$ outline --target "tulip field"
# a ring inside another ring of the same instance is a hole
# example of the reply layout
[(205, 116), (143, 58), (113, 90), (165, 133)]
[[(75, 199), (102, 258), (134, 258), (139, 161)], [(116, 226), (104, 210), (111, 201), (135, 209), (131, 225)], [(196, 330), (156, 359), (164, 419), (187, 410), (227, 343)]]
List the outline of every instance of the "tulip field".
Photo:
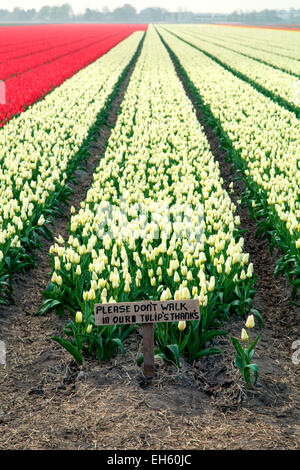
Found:
[[(253, 307), (257, 278), (250, 255), (244, 248), (243, 228), (230, 194), (225, 188), (220, 169), (182, 80), (215, 130), (246, 187), (241, 203), (247, 203), (250, 215), (256, 222), (257, 234), (268, 238), (270, 250), (279, 249), (280, 257), (273, 275), (283, 274), (288, 278), (294, 298), (300, 283), (300, 243), (299, 158), (300, 154), (299, 97), (299, 35), (281, 31), (258, 31), (194, 25), (58, 25), (54, 26), (8, 27), (0, 42), (0, 78), (5, 84), (6, 102), (0, 106), (0, 301), (3, 305), (14, 300), (13, 283), (17, 274), (35, 265), (35, 249), (42, 246), (42, 238), (55, 238), (50, 249), (49, 277), (39, 315), (55, 310), (61, 317), (68, 313), (70, 321), (63, 331), (69, 338), (55, 337), (81, 364), (85, 355), (95, 356), (100, 361), (109, 359), (134, 328), (123, 326), (96, 327), (94, 317), (94, 304), (144, 300), (199, 299), (201, 319), (178, 329), (178, 322), (157, 325), (154, 332), (157, 355), (178, 365), (182, 355), (193, 361), (203, 356), (222, 352), (213, 345), (214, 338), (226, 334), (226, 320), (236, 313), (242, 320), (262, 322), (262, 313)], [(93, 181), (78, 209), (71, 206), (67, 240), (52, 231), (50, 222), (58, 215), (58, 202), (67, 204), (71, 191), (68, 185), (74, 173), (89, 156), (89, 144), (103, 123), (113, 97), (132, 64), (134, 65), (119, 113), (93, 177)], [(288, 34), (294, 34), (295, 44), (290, 43)]]
[(0, 449), (294, 449), (299, 447), (299, 376), (295, 370), (299, 366), (300, 206), (300, 33), (296, 31), (219, 25), (159, 24), (89, 24), (0, 26), (0, 390)]

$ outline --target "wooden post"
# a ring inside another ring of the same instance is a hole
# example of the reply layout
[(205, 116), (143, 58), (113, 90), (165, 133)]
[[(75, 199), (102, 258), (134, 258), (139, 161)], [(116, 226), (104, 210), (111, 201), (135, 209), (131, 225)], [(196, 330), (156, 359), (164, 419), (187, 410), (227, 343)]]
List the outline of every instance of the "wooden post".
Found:
[(154, 377), (154, 338), (153, 323), (144, 323), (142, 329), (143, 327), (143, 338), (144, 360), (144, 373), (145, 377)]

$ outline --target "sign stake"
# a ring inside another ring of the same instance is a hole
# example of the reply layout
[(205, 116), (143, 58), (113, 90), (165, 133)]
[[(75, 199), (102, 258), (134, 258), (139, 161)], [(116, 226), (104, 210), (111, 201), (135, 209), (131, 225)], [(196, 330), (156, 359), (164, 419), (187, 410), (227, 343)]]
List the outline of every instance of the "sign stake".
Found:
[(144, 373), (145, 377), (154, 377), (154, 334), (153, 323), (144, 323), (142, 329), (143, 327), (143, 338), (144, 360)]

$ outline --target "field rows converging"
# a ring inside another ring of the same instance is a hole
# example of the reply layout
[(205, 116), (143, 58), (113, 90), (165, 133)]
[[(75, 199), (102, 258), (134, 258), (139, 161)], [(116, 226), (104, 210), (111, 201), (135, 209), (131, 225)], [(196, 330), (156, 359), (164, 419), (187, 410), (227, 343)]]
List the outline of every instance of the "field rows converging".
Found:
[[(278, 60), (282, 57), (286, 59), (292, 59), (292, 62), (300, 60), (300, 55), (298, 50), (295, 46), (294, 54), (292, 50), (284, 48), (282, 44), (273, 44), (265, 39), (261, 41), (254, 40), (253, 38), (243, 38), (239, 35), (226, 37), (219, 29), (217, 34), (213, 35), (213, 30), (205, 32), (205, 37), (207, 41), (214, 42), (218, 44), (223, 44), (224, 46), (236, 51), (243, 53), (259, 60), (271, 60), (271, 62)], [(200, 37), (199, 32), (202, 36), (203, 31), (191, 29), (190, 31)], [(263, 55), (263, 53), (267, 53), (269, 55)], [(276, 61), (273, 66), (276, 66)]]
[(109, 33), (106, 36), (102, 33), (90, 38), (79, 38), (71, 43), (65, 43), (61, 45), (55, 45), (51, 51), (51, 47), (36, 53), (32, 51), (25, 57), (23, 56), (10, 59), (3, 61), (0, 65), (0, 77), (6, 81), (11, 77), (16, 75), (20, 75), (27, 71), (30, 71), (44, 65), (61, 59), (64, 57), (68, 56), (72, 59), (73, 54), (83, 50), (87, 53), (89, 53), (91, 47), (97, 46), (99, 51), (99, 44), (105, 47), (106, 41), (115, 37), (115, 34)]
[[(76, 357), (80, 356), (82, 350), (95, 353), (99, 359), (108, 358), (130, 330), (129, 326), (94, 327), (94, 303), (120, 302), (142, 300), (199, 299), (201, 319), (190, 325), (185, 341), (175, 351), (167, 345), (180, 334), (176, 321), (169, 326), (158, 324), (155, 333), (160, 355), (166, 358), (171, 356), (177, 364), (179, 355), (187, 352), (191, 361), (205, 354), (205, 342), (222, 333), (217, 327), (234, 311), (244, 315), (250, 310), (253, 293), (253, 265), (249, 261), (249, 254), (243, 251), (243, 239), (239, 235), (239, 218), (234, 216), (235, 207), (222, 185), (219, 168), (210, 150), (208, 142), (166, 50), (154, 29), (150, 26), (122, 104), (120, 115), (108, 141), (107, 149), (94, 176), (94, 181), (78, 213), (73, 214), (70, 223), (68, 241), (59, 236), (50, 251), (53, 256), (53, 275), (45, 293), (46, 300), (43, 309), (54, 306), (58, 313), (71, 312), (73, 318), (66, 329), (76, 342)], [(65, 340), (61, 340), (64, 346), (68, 346)]]
[(88, 156), (86, 144), (103, 119), (111, 98), (126, 69), (133, 59), (144, 32), (135, 32), (105, 55), (78, 73), (22, 114), (8, 122), (0, 131), (0, 197), (1, 201), (0, 212), (0, 303), (4, 293), (10, 295), (11, 274), (33, 263), (32, 251), (38, 242), (38, 232), (49, 236), (49, 230), (45, 228), (45, 224), (53, 212), (53, 208), (59, 199), (65, 199), (69, 192), (67, 181), (81, 161)]
[[(14, 45), (10, 51), (3, 51), (0, 55), (0, 79), (5, 86), (5, 102), (0, 104), (0, 125), (2, 126), (13, 116), (24, 111), (30, 105), (34, 103), (77, 72), (103, 55), (137, 30), (145, 31), (145, 25), (93, 25), (89, 27), (85, 25), (70, 25), (66, 28), (59, 25), (50, 25), (35, 29), (35, 27), (24, 27), (16, 35)], [(32, 42), (27, 43), (25, 47), (23, 43), (32, 33)], [(11, 47), (8, 42), (6, 47)]]
[(300, 130), (299, 120), (290, 112), (273, 102), (244, 81), (238, 78), (202, 53), (163, 29), (158, 29), (186, 77), (187, 81), (210, 116), (222, 137), (224, 143), (230, 150), (233, 161), (242, 172), (253, 201), (251, 213), (258, 221), (259, 230), (270, 234), (273, 247), (276, 243), (284, 254), (278, 265), (278, 270), (285, 270), (296, 290), (299, 285), (300, 261), (299, 257), (300, 237), (300, 226), (299, 219), (300, 211), (299, 190), (300, 174), (299, 170)]
[(192, 32), (200, 36), (204, 35), (207, 40), (211, 40), (222, 43), (229, 47), (242, 52), (243, 50), (255, 58), (262, 60), (269, 60), (276, 66), (278, 66), (276, 60), (280, 60), (279, 57), (291, 59), (293, 64), (295, 60), (300, 60), (299, 45), (299, 38), (291, 31), (273, 32), (266, 29), (262, 30), (255, 29), (255, 30), (240, 28), (225, 28), (210, 25), (209, 27), (201, 26), (194, 26), (180, 27), (186, 31)]
[[(2, 42), (0, 52), (0, 63), (7, 62), (14, 59), (26, 58), (44, 51), (51, 51), (55, 48), (77, 43), (82, 40), (91, 40), (96, 38), (112, 36), (116, 32), (115, 28), (110, 25), (91, 25), (87, 26), (81, 25), (50, 25), (46, 26), (38, 26), (21, 28), (17, 27), (13, 27), (5, 28), (5, 33), (1, 38)], [(10, 42), (10, 34), (13, 33), (13, 43)]]
[[(185, 41), (210, 57), (238, 76), (246, 80), (260, 91), (294, 112), (300, 115), (300, 105), (296, 103), (295, 97), (298, 85), (300, 87), (300, 80), (296, 77), (280, 70), (275, 69), (231, 50), (227, 50), (221, 42), (221, 46), (210, 43), (202, 39), (176, 29), (176, 28), (171, 29), (167, 28), (168, 31), (172, 32)], [(300, 61), (299, 63), (299, 74), (300, 72)]]

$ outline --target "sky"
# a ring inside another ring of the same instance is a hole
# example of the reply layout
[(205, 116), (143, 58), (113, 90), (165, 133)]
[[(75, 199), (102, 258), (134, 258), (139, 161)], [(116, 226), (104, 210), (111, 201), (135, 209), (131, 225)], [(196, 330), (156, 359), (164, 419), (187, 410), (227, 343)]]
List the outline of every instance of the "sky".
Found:
[(171, 11), (186, 10), (197, 12), (229, 13), (235, 10), (241, 10), (246, 11), (255, 10), (260, 11), (264, 9), (279, 9), (300, 8), (300, 0), (211, 0), (208, 2), (202, 2), (198, 0), (106, 0), (85, 0), (83, 3), (82, 0), (10, 0), (8, 5), (4, 5), (5, 2), (0, 2), (0, 8), (6, 8), (11, 11), (15, 7), (20, 7), (24, 9), (34, 8), (38, 10), (44, 5), (54, 6), (55, 5), (61, 5), (68, 2), (72, 7), (75, 13), (83, 12), (85, 8), (101, 10), (104, 6), (108, 6), (112, 10), (125, 4), (128, 3), (135, 7), (139, 11), (147, 7), (158, 7), (165, 8)]

